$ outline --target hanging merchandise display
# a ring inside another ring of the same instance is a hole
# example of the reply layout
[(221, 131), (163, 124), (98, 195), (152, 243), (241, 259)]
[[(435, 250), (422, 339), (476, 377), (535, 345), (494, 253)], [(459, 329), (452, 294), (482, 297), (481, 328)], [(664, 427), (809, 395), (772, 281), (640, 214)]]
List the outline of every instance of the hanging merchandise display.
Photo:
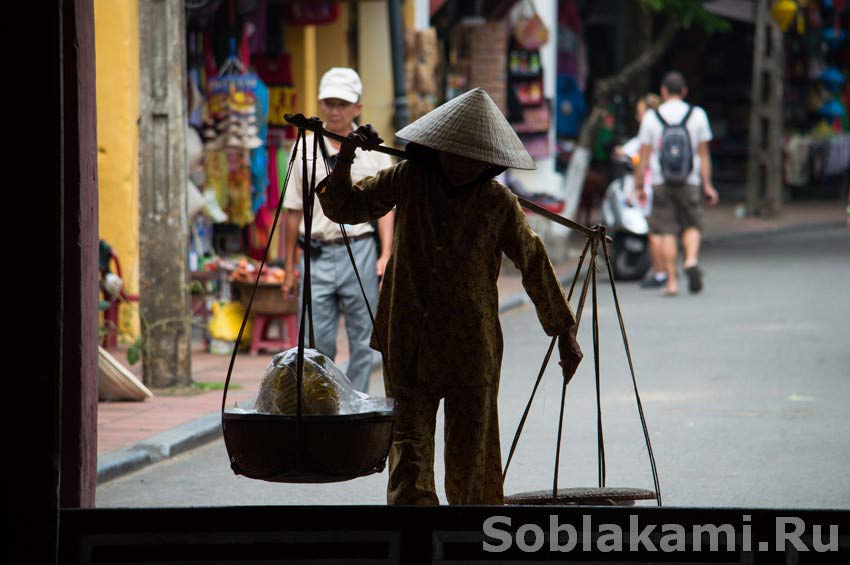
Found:
[[(269, 152), (263, 165), (265, 173), (263, 197), (254, 199), (255, 219), (248, 232), (248, 254), (255, 259), (261, 258), (263, 251), (269, 244), (273, 216), (281, 194), (281, 187), (279, 173), (281, 152), (285, 155), (283, 148), (286, 144), (287, 126), (284, 115), (292, 112), (296, 101), (296, 91), (293, 85), (290, 54), (280, 53), (274, 50), (280, 48), (275, 41), (275, 46), (267, 49), (267, 54), (254, 56), (253, 66), (259, 76), (266, 85), (268, 94), (268, 108), (267, 131), (264, 137)], [(280, 254), (276, 248), (272, 247), (272, 257), (277, 259)], [(270, 16), (270, 21), (280, 23), (278, 16)], [(254, 162), (253, 167), (259, 167), (260, 163)], [(286, 172), (285, 162), (282, 170)], [(255, 188), (259, 185), (255, 181)]]
[(829, 91), (835, 94), (839, 92), (845, 81), (844, 77), (840, 71), (834, 66), (830, 66), (820, 75), (819, 79)]
[(235, 41), (231, 41), (231, 55), (222, 66), (217, 75), (208, 80), (207, 106), (204, 118), (204, 130), (207, 180), (206, 189), (212, 190), (230, 222), (238, 226), (249, 225), (254, 219), (254, 213), (264, 201), (267, 182), (266, 169), (267, 160), (263, 139), (267, 126), (268, 90), (257, 75), (248, 72), (246, 67), (236, 55)]
[(513, 38), (520, 49), (531, 51), (535, 51), (541, 48), (549, 40), (549, 32), (536, 10), (532, 0), (525, 0), (522, 7), (523, 11), (517, 18), (513, 27)]
[(567, 75), (558, 75), (556, 131), (559, 137), (574, 138), (578, 136), (583, 118), (586, 112), (586, 106), (583, 93), (579, 89), (575, 79)]
[(227, 149), (256, 149), (263, 145), (257, 125), (257, 103), (256, 92), (260, 82), (256, 75), (244, 74), (246, 75), (224, 75), (209, 80), (208, 119), (205, 123), (204, 132), (208, 149), (214, 150)]
[(339, 13), (339, 1), (315, 0), (311, 1), (297, 0), (292, 0), (286, 4), (286, 21), (291, 25), (303, 26), (312, 25), (320, 25), (332, 23), (337, 20)]
[(784, 110), (786, 133), (784, 144), (785, 182), (791, 189), (793, 194), (814, 194), (827, 195), (844, 194), (850, 177), (850, 120), (847, 104), (850, 99), (850, 86), (847, 79), (850, 72), (850, 45), (847, 40), (847, 30), (850, 25), (850, 3), (845, 0), (826, 0), (818, 2), (808, 2), (806, 13), (807, 28), (804, 34), (785, 34), (786, 54), (786, 75)]
[(843, 43), (847, 36), (846, 32), (842, 30), (834, 28), (830, 28), (823, 31), (822, 36), (823, 39), (830, 49), (835, 50)]
[[(271, 228), (275, 212), (282, 196), (281, 186), (287, 170), (286, 164), (287, 156), (286, 152), (283, 148), (270, 145), (270, 154), (268, 160), (268, 182), (265, 201), (256, 212), (254, 222), (250, 227), (248, 235), (248, 254), (255, 259), (260, 259), (271, 238)], [(283, 254), (272, 248), (272, 258), (276, 259)]]
[(798, 3), (793, 0), (778, 0), (771, 8), (771, 14), (783, 32), (788, 31), (793, 22), (797, 21), (797, 33), (803, 33), (804, 24), (803, 9), (804, 1)]
[(587, 110), (584, 93), (587, 75), (587, 53), (582, 28), (582, 20), (576, 0), (559, 0), (558, 7), (557, 64), (556, 99), (554, 107), (559, 156), (556, 160), (556, 169), (565, 172), (566, 164), (565, 156), (571, 152), (572, 143), (578, 135)]
[(268, 125), (272, 128), (285, 127), (286, 123), (284, 118), (285, 114), (293, 112), (297, 101), (295, 88), (292, 81), (291, 64), (291, 56), (285, 53), (278, 56), (258, 56), (254, 58), (253, 64), (259, 76), (268, 87), (269, 95)]
[(254, 92), (255, 98), (257, 125), (257, 135), (261, 143), (259, 147), (251, 148), (251, 160), (252, 212), (255, 213), (259, 210), (266, 198), (266, 189), (269, 183), (268, 172), (268, 158), (267, 149), (264, 142), (267, 136), (268, 128), (269, 90), (258, 77)]
[(548, 41), (549, 33), (539, 16), (531, 0), (527, 0), (516, 5), (511, 15), (511, 37), (508, 48), (508, 118), (530, 155), (535, 159), (547, 158), (551, 153), (549, 134), (551, 115), (550, 103), (544, 96), (543, 70), (539, 48)]

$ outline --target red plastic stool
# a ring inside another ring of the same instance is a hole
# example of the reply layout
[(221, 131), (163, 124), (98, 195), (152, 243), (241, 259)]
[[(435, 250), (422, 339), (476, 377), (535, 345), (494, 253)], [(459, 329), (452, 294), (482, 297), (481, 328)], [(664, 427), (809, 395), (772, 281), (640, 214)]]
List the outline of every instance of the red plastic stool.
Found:
[[(101, 341), (101, 346), (105, 349), (115, 349), (117, 345), (119, 314), (119, 307), (122, 302), (139, 302), (139, 295), (127, 293), (123, 287), (117, 297), (109, 297), (101, 290), (105, 299), (109, 300), (109, 305), (103, 312), (104, 322), (106, 330)], [(118, 256), (114, 251), (110, 250), (110, 261), (114, 263), (115, 273), (119, 278), (123, 278), (120, 262)], [(105, 276), (105, 271), (100, 276)]]
[[(251, 355), (257, 355), (261, 349), (272, 350), (276, 353), (297, 346), (297, 340), (298, 332), (296, 315), (276, 315), (256, 314), (254, 317), (250, 350)], [(277, 326), (278, 338), (272, 339), (268, 337), (270, 326)]]

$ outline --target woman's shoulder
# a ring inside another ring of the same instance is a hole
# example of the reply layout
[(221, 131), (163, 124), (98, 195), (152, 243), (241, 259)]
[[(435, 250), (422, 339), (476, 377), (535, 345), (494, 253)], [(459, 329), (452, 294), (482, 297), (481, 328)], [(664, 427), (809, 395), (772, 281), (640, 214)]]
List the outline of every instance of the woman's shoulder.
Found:
[(504, 205), (514, 206), (518, 200), (517, 196), (506, 186), (492, 178), (492, 180), (484, 184), (482, 192), (484, 196), (499, 204)]

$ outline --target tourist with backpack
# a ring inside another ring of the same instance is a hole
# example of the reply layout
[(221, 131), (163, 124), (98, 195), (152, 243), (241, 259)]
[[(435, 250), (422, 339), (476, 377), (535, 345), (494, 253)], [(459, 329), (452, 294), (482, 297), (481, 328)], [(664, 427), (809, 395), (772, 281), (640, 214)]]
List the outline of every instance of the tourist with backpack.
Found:
[[(717, 204), (718, 195), (711, 182), (711, 162), (708, 144), (713, 137), (705, 110), (684, 102), (688, 89), (683, 75), (675, 70), (664, 75), (661, 87), (662, 104), (656, 110), (646, 112), (642, 119), (638, 137), (641, 143), (640, 159), (634, 174), (636, 179), (643, 179), (648, 162), (653, 190), (653, 207), (650, 219), (650, 229), (659, 242), (658, 247), (668, 277), (662, 295), (673, 296), (678, 295), (677, 270), (677, 237), (680, 233), (685, 254), (684, 269), (688, 279), (688, 288), (691, 293), (699, 292), (703, 289), (702, 274), (698, 261), (703, 217), (703, 200), (709, 205)], [(646, 193), (641, 182), (635, 182), (635, 190), (639, 201), (646, 201)]]

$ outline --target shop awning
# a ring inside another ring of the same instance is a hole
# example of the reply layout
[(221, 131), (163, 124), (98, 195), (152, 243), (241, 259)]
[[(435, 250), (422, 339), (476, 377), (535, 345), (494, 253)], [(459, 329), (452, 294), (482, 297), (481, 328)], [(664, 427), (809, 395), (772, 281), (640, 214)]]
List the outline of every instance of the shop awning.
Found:
[(756, 2), (752, 0), (712, 0), (704, 4), (704, 8), (709, 12), (716, 15), (730, 19), (750, 23), (754, 23), (755, 17)]

